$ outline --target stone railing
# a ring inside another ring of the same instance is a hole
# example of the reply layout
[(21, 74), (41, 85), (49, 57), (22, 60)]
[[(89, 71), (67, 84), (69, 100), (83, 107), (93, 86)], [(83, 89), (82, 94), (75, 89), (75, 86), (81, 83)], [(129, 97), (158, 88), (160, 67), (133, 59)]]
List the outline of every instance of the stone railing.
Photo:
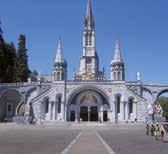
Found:
[(43, 85), (49, 84), (52, 82), (41, 82), (43, 83), (34, 82), (28, 83), (30, 82), (20, 82), (16, 83), (0, 83), (0, 87), (9, 87), (22, 86), (29, 86), (40, 85), (38, 84)]

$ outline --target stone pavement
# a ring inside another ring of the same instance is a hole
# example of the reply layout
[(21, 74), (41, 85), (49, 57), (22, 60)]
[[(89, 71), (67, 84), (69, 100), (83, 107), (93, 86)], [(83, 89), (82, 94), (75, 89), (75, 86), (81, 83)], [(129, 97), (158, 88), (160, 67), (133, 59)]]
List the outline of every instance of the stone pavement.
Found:
[(112, 150), (99, 135), (96, 131), (92, 130), (88, 131), (84, 130), (86, 131), (82, 131), (70, 145), (60, 154), (110, 154), (114, 154)]

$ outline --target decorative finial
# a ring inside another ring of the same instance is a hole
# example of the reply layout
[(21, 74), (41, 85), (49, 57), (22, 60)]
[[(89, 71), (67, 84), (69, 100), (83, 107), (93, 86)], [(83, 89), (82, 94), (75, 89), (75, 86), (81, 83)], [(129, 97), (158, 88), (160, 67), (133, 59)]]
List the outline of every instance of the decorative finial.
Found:
[(137, 74), (137, 81), (141, 81), (140, 73), (138, 71)]

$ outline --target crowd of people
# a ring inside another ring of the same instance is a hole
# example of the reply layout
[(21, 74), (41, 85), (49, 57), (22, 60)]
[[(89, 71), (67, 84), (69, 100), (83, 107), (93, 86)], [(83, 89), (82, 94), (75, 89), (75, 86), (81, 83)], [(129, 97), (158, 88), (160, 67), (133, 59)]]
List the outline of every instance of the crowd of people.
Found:
[(155, 137), (156, 141), (159, 137), (164, 138), (164, 135), (165, 131), (163, 125), (155, 124), (150, 124), (152, 125), (147, 124), (146, 127), (146, 135), (156, 136)]

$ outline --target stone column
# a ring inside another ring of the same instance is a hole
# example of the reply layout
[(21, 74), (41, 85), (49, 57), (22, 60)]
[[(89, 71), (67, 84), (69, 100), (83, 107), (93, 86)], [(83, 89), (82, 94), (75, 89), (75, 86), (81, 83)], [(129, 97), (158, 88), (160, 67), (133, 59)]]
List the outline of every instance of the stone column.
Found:
[(75, 109), (75, 122), (77, 120), (78, 122), (78, 117), (79, 119), (78, 114), (78, 106), (76, 106)]
[(55, 107), (55, 102), (53, 102), (53, 107), (52, 112), (53, 110), (52, 115), (52, 120), (55, 120), (55, 110), (56, 112)]
[(88, 121), (90, 121), (90, 107), (88, 107)]
[(124, 103), (126, 104), (125, 107), (125, 119), (128, 120), (128, 113), (129, 115), (128, 110), (128, 101)]
[(124, 100), (123, 105), (123, 120), (126, 120), (126, 102)]
[(101, 105), (100, 110), (99, 119), (100, 117), (101, 122), (103, 122), (103, 107)]
[(61, 102), (61, 115), (62, 119), (61, 117), (62, 121), (64, 118), (64, 102)]
[(133, 102), (133, 111), (134, 119), (133, 119), (134, 121), (137, 117), (137, 102)]
[(124, 101), (121, 101), (120, 104), (120, 120), (124, 120)]
[(52, 102), (49, 102), (49, 120), (53, 119), (52, 118)]

